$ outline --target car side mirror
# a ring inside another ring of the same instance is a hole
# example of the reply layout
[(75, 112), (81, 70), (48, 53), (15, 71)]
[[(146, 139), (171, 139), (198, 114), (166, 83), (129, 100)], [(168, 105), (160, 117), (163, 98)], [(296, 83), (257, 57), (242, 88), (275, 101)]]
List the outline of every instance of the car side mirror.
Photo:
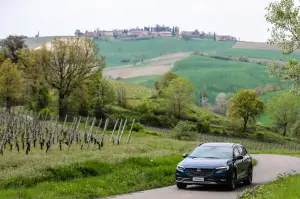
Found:
[(189, 154), (185, 153), (181, 156), (184, 158), (188, 157), (188, 155)]
[(238, 156), (234, 159), (239, 160), (243, 159), (243, 156), (240, 155)]

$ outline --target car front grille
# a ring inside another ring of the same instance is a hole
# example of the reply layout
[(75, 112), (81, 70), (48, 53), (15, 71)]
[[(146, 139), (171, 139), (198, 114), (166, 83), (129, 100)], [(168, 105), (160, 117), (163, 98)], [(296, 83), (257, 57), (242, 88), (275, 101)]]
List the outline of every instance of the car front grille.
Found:
[(186, 167), (185, 172), (188, 176), (193, 177), (197, 176), (204, 177), (212, 175), (212, 174), (214, 170), (212, 169), (200, 169), (200, 170), (196, 168), (187, 168)]

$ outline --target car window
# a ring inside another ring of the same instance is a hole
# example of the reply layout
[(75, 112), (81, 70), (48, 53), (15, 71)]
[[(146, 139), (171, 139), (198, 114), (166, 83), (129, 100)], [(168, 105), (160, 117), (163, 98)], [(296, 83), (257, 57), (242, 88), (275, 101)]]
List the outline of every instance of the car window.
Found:
[(194, 151), (189, 154), (189, 157), (200, 158), (220, 158), (218, 159), (226, 158), (224, 159), (232, 158), (232, 147), (228, 147), (212, 146), (198, 146)]
[(241, 146), (239, 146), (240, 151), (242, 156), (248, 155), (247, 154), (247, 152), (245, 148)]
[(238, 157), (237, 156), (241, 155), (241, 154), (237, 147), (234, 147), (233, 151), (234, 155), (234, 157)]

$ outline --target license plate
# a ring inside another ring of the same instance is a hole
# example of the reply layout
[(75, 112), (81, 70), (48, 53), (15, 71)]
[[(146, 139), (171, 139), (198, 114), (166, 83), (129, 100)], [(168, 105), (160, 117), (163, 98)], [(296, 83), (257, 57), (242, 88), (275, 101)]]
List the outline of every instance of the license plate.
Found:
[(198, 177), (193, 177), (193, 181), (200, 182), (204, 181), (204, 178)]

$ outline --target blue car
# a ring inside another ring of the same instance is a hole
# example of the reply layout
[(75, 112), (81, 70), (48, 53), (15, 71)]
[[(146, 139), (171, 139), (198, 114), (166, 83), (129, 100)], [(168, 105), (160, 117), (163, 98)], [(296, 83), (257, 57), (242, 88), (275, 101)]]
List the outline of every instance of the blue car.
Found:
[(237, 183), (242, 182), (245, 184), (250, 185), (252, 182), (252, 171), (253, 173), (252, 157), (248, 153), (246, 149), (243, 145), (239, 144), (231, 143), (202, 143), (189, 154), (183, 154), (184, 159), (177, 165), (176, 172), (176, 184), (179, 189), (185, 189), (189, 185), (222, 185), (226, 186), (230, 190), (234, 190)]

